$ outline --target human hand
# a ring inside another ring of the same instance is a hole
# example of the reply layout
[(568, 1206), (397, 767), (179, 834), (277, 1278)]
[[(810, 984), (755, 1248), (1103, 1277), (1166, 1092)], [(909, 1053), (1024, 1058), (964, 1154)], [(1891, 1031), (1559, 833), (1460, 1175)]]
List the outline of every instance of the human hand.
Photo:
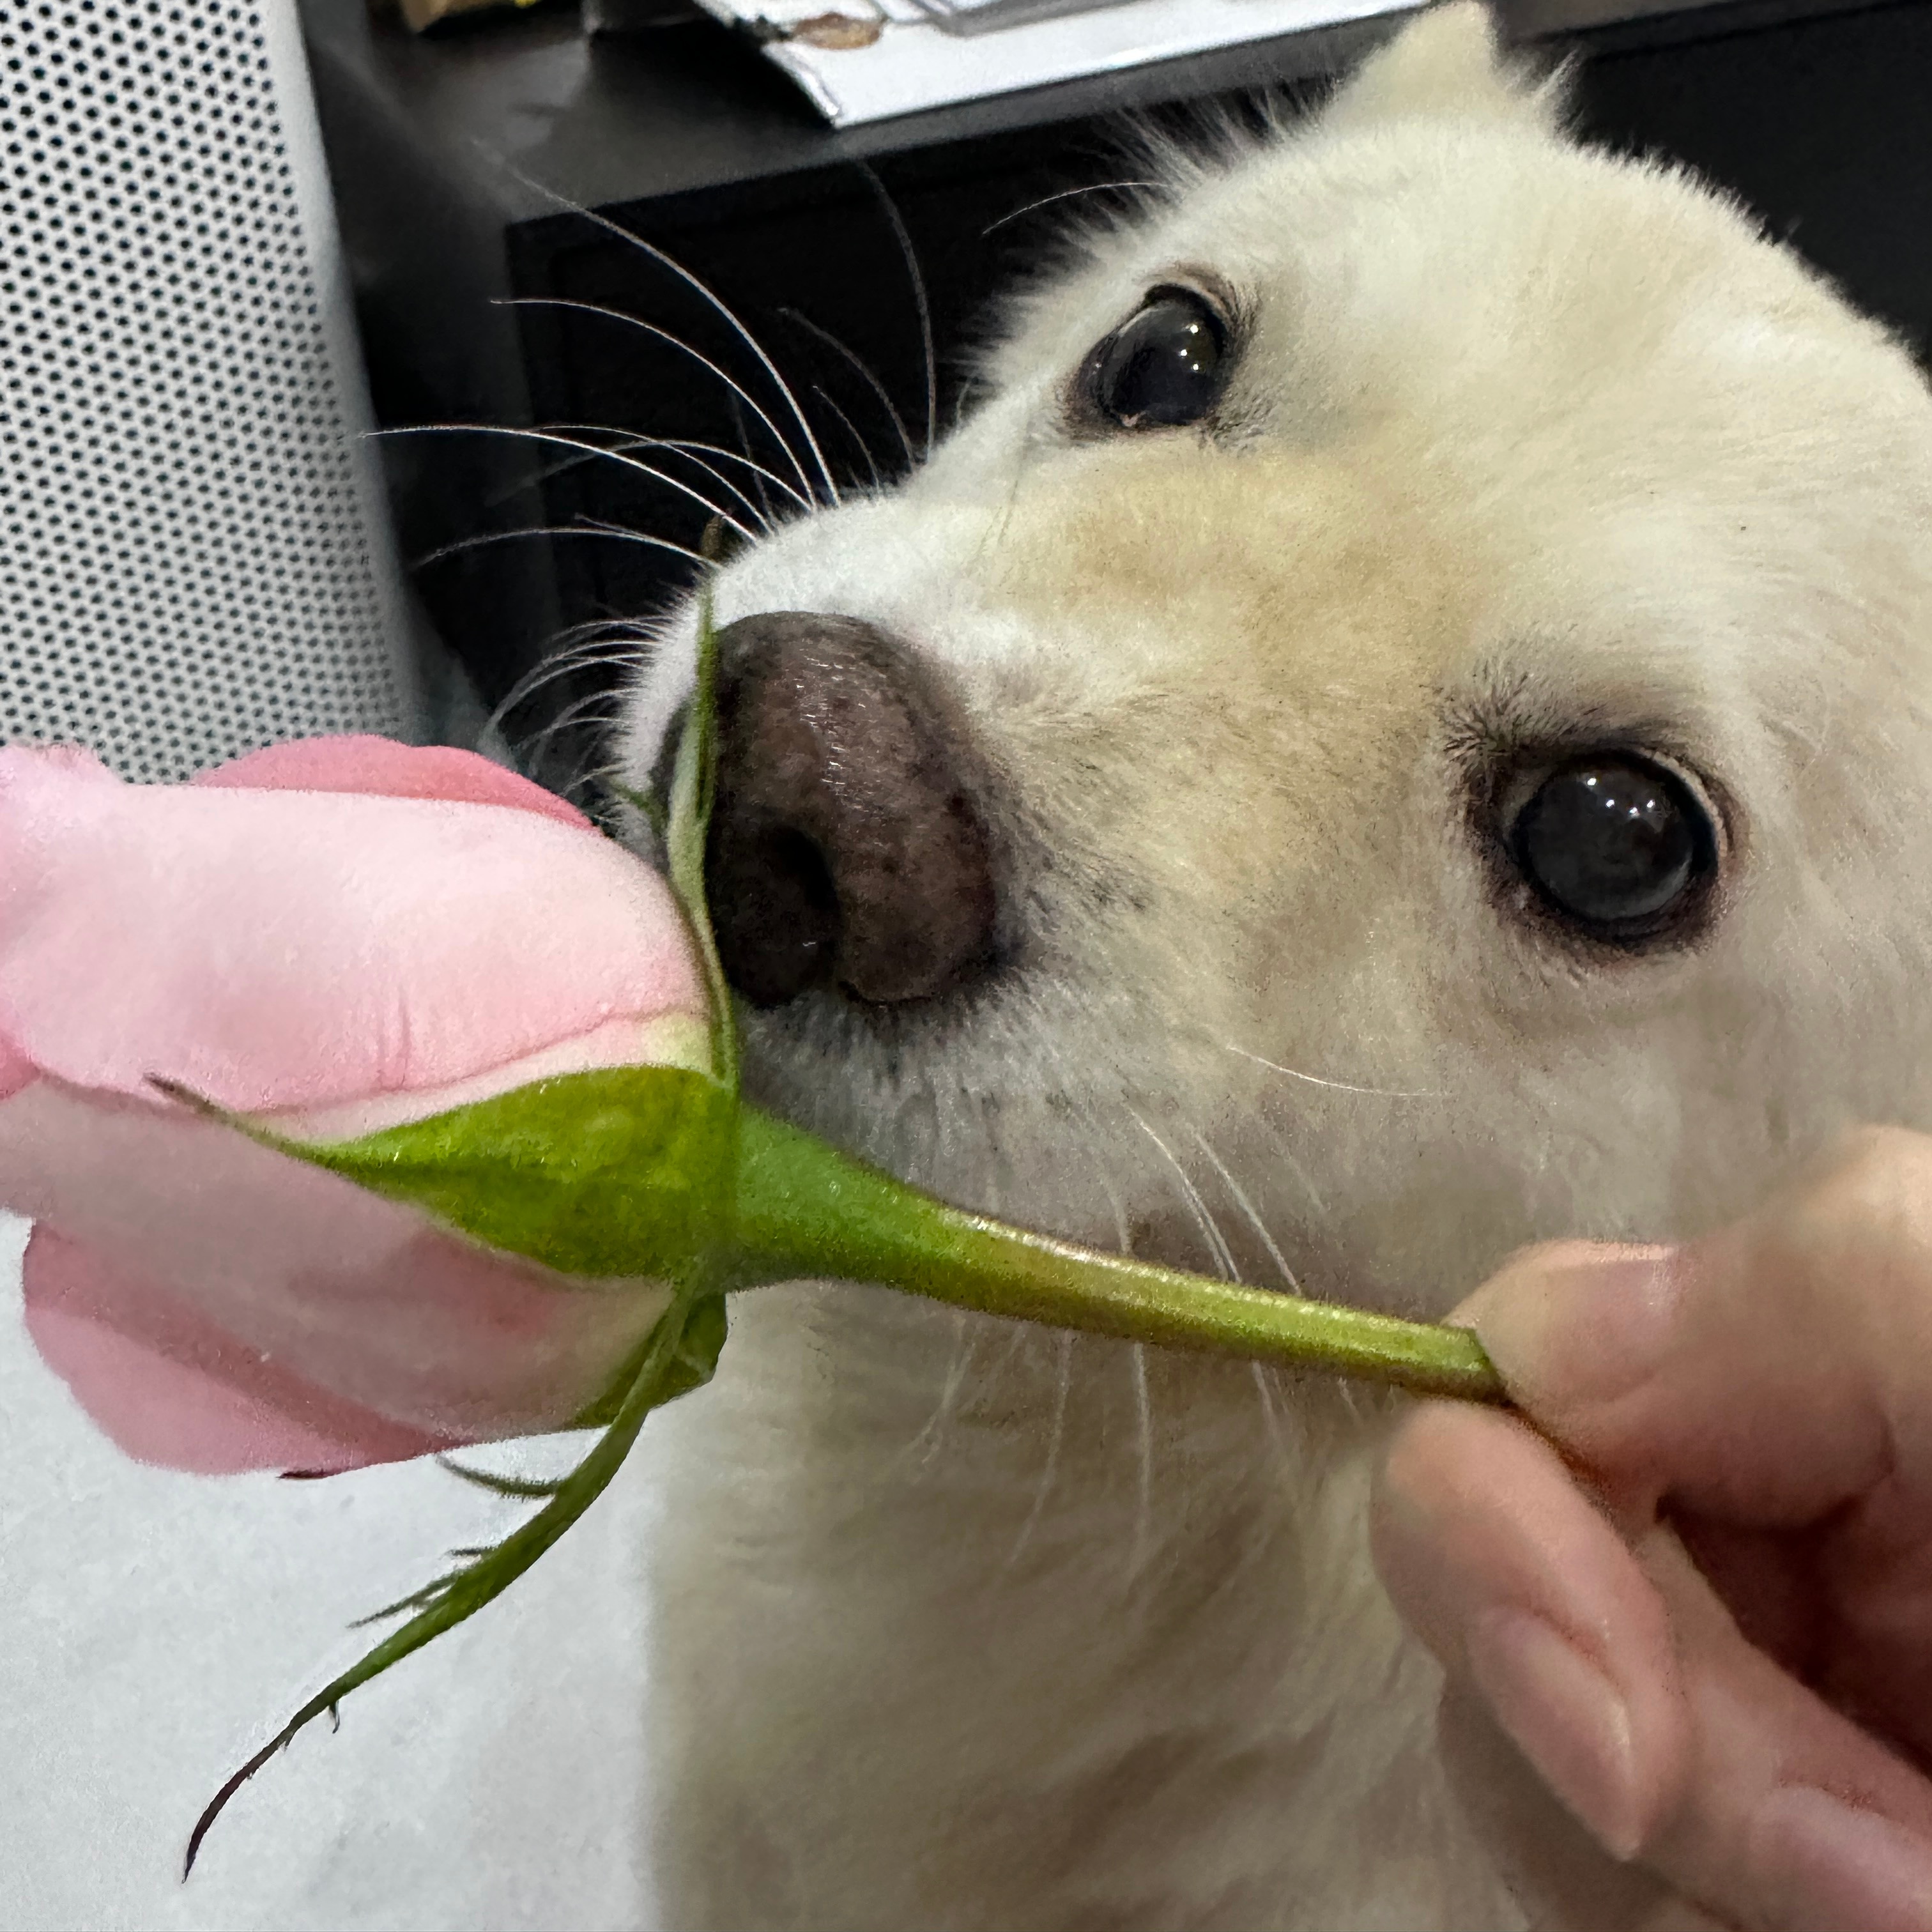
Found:
[(1458, 1789), (1533, 1914), (1576, 1932), (1712, 1925), (1886, 1932), (1932, 1923), (1932, 1139), (1891, 1129), (1862, 1133), (1837, 1160), (1736, 1226), (1677, 1250), (1555, 1244), (1516, 1257), (1458, 1311), (1488, 1347), (1520, 1414), (1438, 1401), (1418, 1408), (1394, 1442), (1377, 1493), (1377, 1563), (1400, 1610), (1448, 1670), (1442, 1742)]

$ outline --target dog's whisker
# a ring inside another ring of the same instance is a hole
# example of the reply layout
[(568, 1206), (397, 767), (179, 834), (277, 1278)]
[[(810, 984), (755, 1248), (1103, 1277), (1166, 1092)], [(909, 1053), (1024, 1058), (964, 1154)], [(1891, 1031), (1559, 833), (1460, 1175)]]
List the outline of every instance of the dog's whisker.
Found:
[(982, 231), (981, 240), (986, 239), (998, 230), (1040, 209), (1069, 200), (1105, 192), (1136, 190), (1166, 191), (1167, 184), (1153, 179), (1108, 181), (1073, 188), (1038, 198), (996, 219)]
[(931, 310), (925, 278), (910, 236), (897, 206), (874, 169), (866, 162), (856, 164), (879, 202), (889, 222), (910, 281), (918, 315), (925, 372), (925, 458), (931, 459), (937, 434), (937, 358)]
[[(741, 446), (741, 459), (752, 468), (760, 503), (770, 524), (774, 520), (772, 507), (766, 493), (766, 480), (769, 476), (775, 484), (779, 480), (750, 458), (751, 436), (740, 398), (734, 394), (728, 399), (734, 425)], [(800, 497), (796, 490), (789, 492), (808, 512), (812, 506), (809, 499)], [(790, 486), (780, 484), (779, 487), (790, 490)]]
[[(524, 494), (533, 485), (540, 486), (574, 471), (599, 455), (612, 453), (626, 455), (640, 450), (657, 450), (685, 458), (735, 497), (767, 532), (771, 521), (756, 500), (697, 452), (712, 448), (694, 440), (654, 437), (605, 425), (561, 422), (536, 425), (544, 430), (586, 436), (608, 436), (614, 440), (540, 466), (529, 478), (487, 494), (481, 500), (486, 508), (497, 508)], [(734, 451), (714, 452), (740, 464), (746, 460)]]
[(622, 760), (607, 760), (601, 763), (592, 763), (582, 766), (559, 788), (560, 795), (568, 799), (584, 788), (594, 786), (602, 788), (608, 795), (612, 787), (624, 779), (627, 770)]
[(554, 717), (547, 721), (538, 737), (566, 726), (572, 720), (596, 707), (602, 706), (610, 722), (620, 721), (623, 710), (622, 693), (606, 687), (601, 687), (586, 693), (572, 701)]
[(562, 747), (551, 742), (532, 751), (518, 752), (519, 767), (532, 778), (563, 796), (570, 796), (591, 784), (607, 763), (596, 757), (594, 746), (582, 748), (566, 760)]
[(611, 693), (621, 682), (621, 674), (649, 661), (646, 653), (626, 653), (575, 658), (554, 666), (547, 662), (524, 677), (490, 713), (487, 724), (492, 730), (506, 731), (510, 718), (552, 686), (563, 681), (604, 670), (610, 674), (597, 686), (599, 693)]
[[(539, 730), (519, 742), (517, 748), (520, 759), (532, 766), (540, 760), (550, 742), (573, 728), (580, 732), (608, 730), (622, 721), (622, 709), (609, 710), (612, 694), (602, 690), (591, 693), (565, 708)], [(590, 716), (593, 706), (608, 707)]]
[(908, 1448), (908, 1454), (928, 1462), (943, 1446), (942, 1433), (956, 1409), (974, 1348), (974, 1335), (964, 1311), (952, 1310), (955, 1335), (954, 1349), (938, 1403), (928, 1420)]
[[(640, 449), (657, 450), (680, 458), (704, 473), (718, 488), (729, 494), (758, 526), (760, 534), (770, 535), (772, 526), (770, 518), (757, 500), (706, 457), (697, 452), (702, 446), (685, 440), (665, 439), (626, 434), (610, 447), (620, 454), (628, 454)], [(568, 468), (589, 459), (575, 457), (559, 468)], [(718, 453), (735, 461), (741, 460), (734, 452), (726, 451)], [(550, 426), (580, 430), (585, 426), (564, 424)]]
[[(655, 437), (613, 426), (567, 422), (549, 424), (544, 427), (586, 435), (604, 434), (618, 438), (618, 448), (650, 447), (676, 452), (698, 464), (704, 458), (715, 458), (730, 462), (785, 493), (798, 509), (810, 512), (816, 501), (746, 452), (694, 438)], [(755, 506), (767, 523), (771, 522), (768, 503)], [(700, 463), (710, 474), (718, 474), (709, 463)]]
[(1291, 1293), (1300, 1293), (1300, 1285), (1294, 1273), (1260, 1214), (1231, 1172), (1198, 1129), (1190, 1129), (1196, 1142), (1221, 1180), (1242, 1215), (1255, 1232)]
[[(809, 424), (790, 388), (758, 338), (740, 318), (706, 284), (668, 253), (606, 215), (559, 194), (506, 162), (507, 170), (529, 189), (546, 197), (555, 205), (596, 224), (674, 274), (710, 306), (751, 350), (786, 403), (817, 465), (833, 505), (839, 501), (838, 492)], [(806, 481), (801, 466), (800, 482)]]
[[(817, 490), (800, 456), (770, 413), (742, 383), (716, 362), (673, 332), (642, 318), (608, 306), (566, 298), (530, 296), (500, 298), (500, 305), (555, 308), (596, 315), (624, 324), (686, 354), (727, 387), (740, 405), (750, 410), (783, 454), (796, 477), (796, 490), (800, 503), (808, 506), (817, 497)], [(838, 498), (827, 471), (825, 481), (835, 504)], [(812, 452), (818, 455), (815, 441)]]
[(1154, 1438), (1151, 1397), (1144, 1344), (1137, 1342), (1130, 1345), (1130, 1365), (1137, 1426), (1137, 1493), (1134, 1531), (1129, 1551), (1128, 1581), (1130, 1586), (1144, 1571), (1149, 1558), (1154, 1459)]
[[(550, 430), (501, 426), (489, 432), (576, 451), (585, 459), (603, 457), (682, 494), (730, 526), (747, 542), (753, 541), (754, 532), (721, 506), (690, 484), (621, 449), (592, 443)], [(472, 426), (439, 424), (411, 426), (410, 433), (443, 434), (470, 429)]]
[(1285, 1124), (1260, 1114), (1253, 1124), (1270, 1134), (1272, 1156), (1294, 1177), (1308, 1198), (1312, 1214), (1318, 1218), (1326, 1214), (1322, 1192), (1291, 1144), (1288, 1130)]
[(1080, 1097), (1077, 1083), (1063, 1053), (1048, 1032), (1036, 1026), (1026, 1029), (1026, 1045), (1052, 1060), (1060, 1076), (1060, 1093), (1082, 1125), (1083, 1147), (1089, 1156), (1114, 1215), (1120, 1252), (1124, 1255), (1131, 1250), (1131, 1232), (1124, 1202), (1114, 1182), (1106, 1155), (1110, 1141), (1094, 1103)]
[(907, 468), (910, 470), (917, 461), (904, 419), (878, 375), (842, 339), (798, 310), (788, 307), (777, 311), (781, 316), (808, 333), (845, 359), (868, 387), (887, 415), (902, 449)]
[(867, 465), (873, 490), (877, 492), (884, 487), (878, 464), (866, 441), (846, 412), (821, 386), (814, 382), (812, 391), (838, 421)]
[(1029, 1511), (1004, 1566), (1010, 1571), (1018, 1563), (1030, 1540), (1046, 1507), (1052, 1489), (1060, 1456), (1071, 1382), (1072, 1352), (1074, 1338), (1070, 1332), (1062, 1331), (1058, 1336), (1058, 1368), (1056, 1392), (1045, 1457)]
[(1278, 1460), (1292, 1470), (1293, 1467), (1292, 1454), (1275, 1405), (1274, 1394), (1268, 1372), (1262, 1363), (1252, 1361), (1248, 1364), (1264, 1420), (1264, 1426)]
[[(579, 463), (600, 458), (614, 461), (693, 496), (712, 513), (724, 517), (729, 514), (692, 489), (691, 485), (628, 453), (625, 448), (588, 442), (562, 431), (584, 426), (567, 424), (542, 428), (516, 425), (446, 422), (392, 426), (368, 432), (371, 437), (433, 435), (478, 435), (497, 436), (568, 449), (575, 452), (569, 463), (541, 473), (537, 480), (543, 480)], [(647, 439), (634, 440), (632, 446), (659, 446)], [(594, 433), (624, 435), (628, 433), (599, 429)], [(494, 501), (508, 500), (500, 495)]]
[(560, 632), (542, 662), (519, 681), (519, 687), (542, 681), (547, 674), (554, 674), (559, 665), (567, 670), (607, 663), (624, 664), (647, 662), (658, 642), (649, 626), (623, 620), (601, 618)]
[(1445, 1089), (1393, 1089), (1357, 1084), (1309, 1073), (1249, 1051), (1231, 1042), (1217, 1042), (1225, 1050), (1276, 1072), (1316, 1087), (1364, 1096), (1411, 1099), (1449, 1097)]
[(708, 568), (711, 561), (697, 551), (671, 541), (591, 521), (562, 526), (530, 526), (509, 531), (487, 533), (452, 542), (412, 559), (412, 567), (420, 568), (475, 549), (499, 543), (536, 538), (583, 536), (620, 539), (664, 550)]
[(1150, 1124), (1131, 1107), (1126, 1110), (1167, 1161), (1178, 1182), (1184, 1198), (1203, 1238), (1216, 1270), (1225, 1280), (1240, 1280), (1232, 1251), (1200, 1192), (1187, 1174), (1185, 1168)]

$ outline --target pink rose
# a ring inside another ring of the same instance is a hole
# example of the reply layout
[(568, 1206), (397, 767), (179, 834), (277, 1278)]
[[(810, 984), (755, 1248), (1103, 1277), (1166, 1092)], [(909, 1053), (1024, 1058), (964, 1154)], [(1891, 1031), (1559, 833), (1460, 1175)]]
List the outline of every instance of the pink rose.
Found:
[(272, 748), (176, 788), (127, 786), (85, 752), (0, 750), (0, 1204), (36, 1220), (26, 1264), (26, 1322), (40, 1353), (118, 1444), (143, 1460), (206, 1472), (266, 1466), (328, 1471), (567, 1424), (602, 1394), (667, 1303), (650, 1284), (580, 1282), (482, 1247), (408, 1208), (279, 1154), (156, 1094), (158, 1076), (290, 1138), (344, 1140), (561, 1073), (646, 1064), (705, 1064), (704, 998), (687, 932), (664, 883), (560, 800), (473, 754), (344, 737)]

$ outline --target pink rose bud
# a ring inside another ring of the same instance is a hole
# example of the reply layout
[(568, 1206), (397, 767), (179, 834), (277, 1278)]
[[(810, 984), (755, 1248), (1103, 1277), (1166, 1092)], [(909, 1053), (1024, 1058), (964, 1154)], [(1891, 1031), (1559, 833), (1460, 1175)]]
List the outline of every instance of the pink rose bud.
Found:
[(281, 1154), (157, 1091), (158, 1077), (287, 1139), (338, 1142), (422, 1119), (560, 1074), (650, 1065), (707, 1066), (706, 1013), (698, 960), (665, 884), (558, 799), (471, 754), (340, 737), (272, 748), (176, 788), (125, 785), (85, 752), (0, 750), (0, 1204), (36, 1220), (26, 1263), (26, 1323), (40, 1352), (112, 1439), (140, 1459), (208, 1473), (266, 1466), (328, 1471), (567, 1425), (605, 1393), (668, 1302), (650, 1283), (577, 1280), (471, 1240), (412, 1207)]

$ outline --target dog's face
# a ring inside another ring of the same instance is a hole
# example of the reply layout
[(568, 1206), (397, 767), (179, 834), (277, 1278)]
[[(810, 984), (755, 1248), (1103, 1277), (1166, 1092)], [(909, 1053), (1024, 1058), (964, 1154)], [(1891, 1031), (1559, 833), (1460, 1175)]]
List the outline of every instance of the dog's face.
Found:
[[(1548, 94), (1497, 66), (1484, 17), (1459, 7), (1428, 16), (1358, 76), (1319, 121), (1176, 184), (1158, 213), (1090, 242), (1073, 268), (1030, 296), (989, 366), (991, 399), (902, 488), (793, 522), (719, 573), (726, 759), (710, 874), (758, 1096), (944, 1194), (1042, 1226), (1269, 1279), (1278, 1258), (1321, 1291), (1440, 1310), (1510, 1246), (1546, 1233), (1666, 1235), (1738, 1208), (1852, 1118), (1924, 1119), (1932, 914), (1921, 828), (1932, 796), (1932, 400), (1906, 356), (1726, 204), (1688, 180), (1570, 145)], [(694, 613), (683, 613), (632, 698), (626, 758), (641, 779), (689, 687)]]

